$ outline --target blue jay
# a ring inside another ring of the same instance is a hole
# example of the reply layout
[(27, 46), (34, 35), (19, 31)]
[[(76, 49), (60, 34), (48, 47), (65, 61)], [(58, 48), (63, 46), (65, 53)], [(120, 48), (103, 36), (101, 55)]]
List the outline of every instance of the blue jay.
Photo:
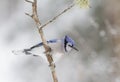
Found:
[[(75, 47), (75, 43), (73, 39), (66, 35), (65, 37), (61, 39), (57, 39), (49, 40), (47, 42), (50, 47), (51, 47), (52, 51), (52, 55), (54, 62), (54, 63), (60, 59), (63, 55), (68, 53), (73, 49), (77, 51), (79, 50)], [(42, 60), (43, 58), (46, 62), (47, 61), (47, 57), (46, 59), (44, 52), (43, 54), (44, 51), (43, 44), (42, 42), (40, 43), (35, 45), (27, 49), (22, 50), (22, 53), (25, 53), (26, 55), (30, 55), (42, 57)], [(36, 49), (37, 49), (39, 50), (35, 51)], [(34, 51), (36, 52), (33, 54)], [(43, 53), (40, 53), (41, 52)]]

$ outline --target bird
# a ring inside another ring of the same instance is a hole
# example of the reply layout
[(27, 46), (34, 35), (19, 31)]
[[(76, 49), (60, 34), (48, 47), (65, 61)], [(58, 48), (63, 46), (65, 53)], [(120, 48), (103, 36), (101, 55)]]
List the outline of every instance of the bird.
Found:
[[(75, 46), (75, 42), (72, 38), (67, 35), (64, 36), (64, 37), (60, 39), (55, 39), (49, 40), (47, 41), (48, 47), (49, 45), (52, 51), (52, 54), (51, 52), (53, 59), (54, 63), (58, 61), (62, 56), (68, 53), (73, 49), (77, 51), (79, 51)], [(43, 42), (41, 42), (29, 48), (25, 49), (22, 50), (22, 54), (23, 53), (26, 55), (31, 55), (36, 57), (40, 57), (46, 62), (48, 62), (44, 52)], [(16, 54), (18, 51), (16, 52), (17, 51), (12, 52)]]

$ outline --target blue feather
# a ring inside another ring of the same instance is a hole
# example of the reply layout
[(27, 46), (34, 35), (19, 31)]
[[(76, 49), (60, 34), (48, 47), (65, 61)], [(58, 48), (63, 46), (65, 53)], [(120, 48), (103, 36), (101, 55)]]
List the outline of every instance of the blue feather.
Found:
[(66, 34), (65, 39), (67, 43), (71, 43), (74, 47), (75, 43), (74, 40), (68, 36)]
[[(28, 49), (24, 49), (25, 53), (27, 51), (30, 51), (35, 48), (43, 46), (43, 42), (42, 42), (40, 43), (39, 43), (33, 46)], [(55, 43), (59, 40), (56, 39), (51, 40), (47, 41), (47, 43)]]

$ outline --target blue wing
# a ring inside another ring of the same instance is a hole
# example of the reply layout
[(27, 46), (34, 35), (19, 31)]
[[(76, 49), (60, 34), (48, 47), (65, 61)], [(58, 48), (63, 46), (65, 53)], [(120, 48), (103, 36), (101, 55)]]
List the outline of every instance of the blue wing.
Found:
[[(22, 51), (26, 54), (32, 54), (27, 51), (30, 51), (35, 48), (43, 46), (43, 42), (42, 42), (40, 43), (39, 43), (27, 49), (25, 49)], [(48, 45), (50, 43), (55, 43), (59, 40), (58, 39), (55, 39), (47, 41)]]
[[(43, 42), (39, 43), (33, 46), (28, 49), (23, 49), (26, 51), (30, 51), (35, 48), (43, 46)], [(51, 40), (47, 41), (47, 43), (55, 43), (59, 40), (56, 39)]]
[[(24, 49), (17, 52), (20, 52), (25, 53), (27, 55), (40, 56), (35, 54), (34, 54), (29, 51), (31, 51), (36, 48), (39, 47), (43, 46), (43, 42), (42, 42), (40, 43), (39, 43), (27, 49)], [(48, 45), (50, 43), (55, 43), (60, 40), (56, 39), (54, 39), (52, 40), (47, 41)], [(13, 53), (15, 53), (14, 50)]]

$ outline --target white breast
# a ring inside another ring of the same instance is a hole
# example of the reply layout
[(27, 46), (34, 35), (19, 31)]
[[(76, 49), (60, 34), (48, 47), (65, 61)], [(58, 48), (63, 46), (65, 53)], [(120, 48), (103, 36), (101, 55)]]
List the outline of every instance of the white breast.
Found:
[(48, 45), (52, 48), (52, 55), (54, 62), (54, 63), (58, 61), (65, 53), (64, 51), (64, 47), (62, 46), (64, 46), (62, 42), (63, 41), (58, 41), (57, 43), (53, 43)]

